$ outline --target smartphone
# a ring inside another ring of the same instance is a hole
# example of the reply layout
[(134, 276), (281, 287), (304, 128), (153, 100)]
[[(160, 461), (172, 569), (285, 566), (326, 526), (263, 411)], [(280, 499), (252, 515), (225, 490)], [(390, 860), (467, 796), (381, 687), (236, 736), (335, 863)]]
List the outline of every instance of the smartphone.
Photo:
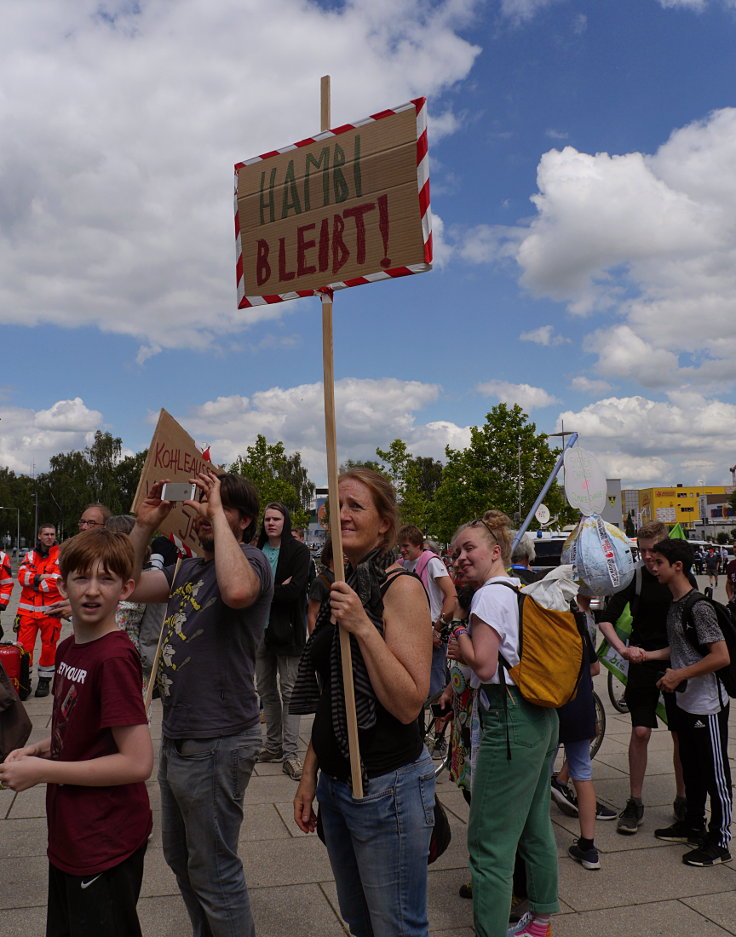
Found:
[(161, 494), (161, 499), (174, 502), (182, 502), (188, 500), (194, 500), (198, 489), (194, 483), (184, 483), (170, 482), (164, 484)]

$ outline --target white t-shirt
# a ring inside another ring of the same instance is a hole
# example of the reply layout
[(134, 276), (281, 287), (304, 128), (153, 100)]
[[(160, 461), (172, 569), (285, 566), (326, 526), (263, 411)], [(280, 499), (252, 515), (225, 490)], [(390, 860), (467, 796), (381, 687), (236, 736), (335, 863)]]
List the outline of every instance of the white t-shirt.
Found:
[[(501, 640), (499, 650), (511, 668), (519, 662), (518, 646), (519, 640), (519, 618), (517, 594), (506, 587), (495, 587), (493, 583), (506, 582), (518, 588), (522, 584), (518, 578), (503, 576), (490, 578), (474, 595), (471, 604), (470, 629), (471, 633), (477, 628), (491, 626), (498, 634)], [(482, 682), (473, 671), (470, 685), (477, 688)], [(485, 682), (496, 684), (500, 683), (498, 669), (492, 678)], [(513, 685), (513, 680), (506, 671), (504, 676), (507, 684)]]
[[(449, 575), (447, 569), (444, 564), (439, 558), (435, 556), (428, 561), (426, 568), (427, 589), (430, 605), (431, 621), (436, 622), (442, 610), (442, 606), (444, 599), (444, 594), (441, 588), (437, 583), (436, 580)], [(405, 562), (405, 568), (414, 573), (419, 559)]]

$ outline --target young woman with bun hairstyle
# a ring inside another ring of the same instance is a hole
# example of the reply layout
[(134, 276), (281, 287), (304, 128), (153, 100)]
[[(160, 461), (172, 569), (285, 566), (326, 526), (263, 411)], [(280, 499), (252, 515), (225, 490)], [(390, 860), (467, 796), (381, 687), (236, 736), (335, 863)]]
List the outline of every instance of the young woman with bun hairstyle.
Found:
[[(518, 587), (519, 579), (507, 575), (512, 541), (508, 516), (498, 511), (487, 511), (484, 516), (460, 527), (453, 538), (453, 560), (464, 581), (476, 585), (468, 625), (458, 626), (454, 632), (463, 661), (474, 671), (470, 683), (476, 689), (481, 731), (473, 773), (472, 799), (468, 829), (468, 842), (472, 880), (475, 932), (478, 937), (551, 937), (549, 915), (559, 910), (557, 895), (557, 857), (549, 810), (549, 764), (557, 745), (558, 723), (557, 711), (532, 705), (523, 698), (506, 671), (501, 680), (499, 655), (512, 667), (519, 661), (519, 619), (517, 594), (502, 583)], [(516, 848), (526, 864), (530, 912), (508, 929)]]

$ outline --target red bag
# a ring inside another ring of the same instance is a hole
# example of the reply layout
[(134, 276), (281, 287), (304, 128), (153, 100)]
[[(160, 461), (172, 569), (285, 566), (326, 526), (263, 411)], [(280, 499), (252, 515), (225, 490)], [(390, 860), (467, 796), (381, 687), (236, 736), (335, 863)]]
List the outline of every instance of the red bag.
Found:
[(0, 663), (11, 681), (20, 699), (25, 700), (30, 694), (31, 688), (30, 665), (30, 656), (23, 646), (17, 643), (0, 643)]

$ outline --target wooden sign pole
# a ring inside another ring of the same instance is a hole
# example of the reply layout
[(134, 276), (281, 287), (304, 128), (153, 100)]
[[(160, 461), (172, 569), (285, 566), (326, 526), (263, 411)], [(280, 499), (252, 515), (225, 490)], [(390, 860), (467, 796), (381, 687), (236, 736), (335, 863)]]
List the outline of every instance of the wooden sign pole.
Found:
[[(326, 436), (326, 453), (328, 480), (330, 530), (334, 563), (335, 581), (344, 581), (344, 572), (339, 501), (334, 390), (334, 357), (333, 353), (332, 292), (322, 294), (322, 318), (325, 426)], [(358, 732), (349, 632), (339, 627), (343, 684), (346, 710), (353, 796), (361, 799), (363, 795)], [(329, 130), (331, 121), (330, 76), (322, 76), (321, 81), (321, 131)]]

